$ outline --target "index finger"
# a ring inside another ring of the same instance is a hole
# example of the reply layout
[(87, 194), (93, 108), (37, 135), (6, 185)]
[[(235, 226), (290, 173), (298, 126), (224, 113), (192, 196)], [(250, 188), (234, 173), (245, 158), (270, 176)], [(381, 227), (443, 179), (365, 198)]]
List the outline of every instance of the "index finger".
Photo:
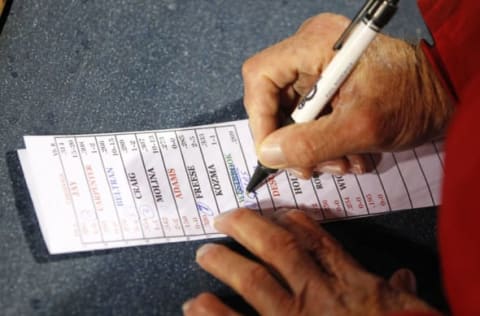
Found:
[(287, 39), (279, 43), (266, 49), (250, 58), (243, 64), (242, 73), (244, 84), (244, 103), (249, 119), (251, 129), (257, 147), (267, 135), (278, 128), (278, 116), (280, 109), (280, 97), (281, 91), (286, 89), (292, 100), (295, 93), (293, 88), (288, 88), (298, 77), (292, 58), (291, 47), (290, 43), (293, 39)]
[(247, 60), (243, 65), (242, 72), (244, 83), (244, 102), (250, 121), (250, 125), (257, 148), (264, 138), (278, 127), (278, 116), (282, 96), (286, 96), (288, 105), (292, 107), (299, 96), (306, 95), (317, 81), (324, 66), (333, 56), (332, 45), (348, 24), (348, 18), (331, 14), (321, 14), (304, 22), (296, 34), (266, 49)]

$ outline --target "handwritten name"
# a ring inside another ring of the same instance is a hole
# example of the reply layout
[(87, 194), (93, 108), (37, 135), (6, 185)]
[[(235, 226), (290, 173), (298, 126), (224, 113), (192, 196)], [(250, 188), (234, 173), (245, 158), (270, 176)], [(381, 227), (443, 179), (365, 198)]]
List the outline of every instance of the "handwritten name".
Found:
[(235, 193), (239, 202), (242, 203), (245, 199), (243, 185), (236, 167), (233, 161), (231, 154), (227, 154), (229, 155), (225, 155), (225, 160), (232, 182), (234, 190)]

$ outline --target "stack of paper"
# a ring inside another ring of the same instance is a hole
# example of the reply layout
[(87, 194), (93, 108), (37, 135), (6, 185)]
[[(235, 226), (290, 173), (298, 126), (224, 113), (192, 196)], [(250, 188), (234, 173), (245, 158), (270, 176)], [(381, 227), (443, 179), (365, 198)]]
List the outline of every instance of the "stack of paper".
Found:
[(219, 213), (243, 206), (255, 209), (266, 215), (282, 207), (299, 207), (321, 221), (356, 217), (414, 208), (438, 205), (443, 171), (442, 143), (429, 143), (413, 150), (396, 153), (385, 153), (373, 172), (359, 176), (354, 175), (336, 176), (325, 174), (308, 181), (299, 179), (285, 171), (269, 179), (268, 185), (261, 188), (256, 194), (246, 195), (245, 188), (257, 163), (252, 138), (246, 120), (227, 123), (179, 129), (108, 134), (50, 136), (25, 136), (26, 149), (19, 150), (19, 156), (45, 241), (51, 254), (200, 239), (220, 236), (213, 227), (213, 219)]

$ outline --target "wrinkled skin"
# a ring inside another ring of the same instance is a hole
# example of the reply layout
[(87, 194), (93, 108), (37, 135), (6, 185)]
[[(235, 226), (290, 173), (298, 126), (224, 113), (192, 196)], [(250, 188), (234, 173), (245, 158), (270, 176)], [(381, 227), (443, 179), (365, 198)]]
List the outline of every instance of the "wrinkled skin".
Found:
[[(330, 109), (314, 121), (280, 128), (279, 123), (310, 90), (334, 55), (332, 47), (349, 22), (346, 18), (331, 14), (321, 14), (306, 21), (294, 35), (249, 58), (243, 66), (244, 100), (259, 159), (266, 166), (273, 168), (288, 168), (298, 176), (308, 177), (315, 171), (343, 174), (347, 172), (364, 173), (367, 165), (364, 154), (405, 149), (442, 136), (447, 128), (453, 114), (453, 103), (449, 95), (438, 80), (421, 50), (403, 41), (379, 34), (371, 44), (355, 68), (331, 101)], [(262, 315), (384, 315), (390, 312), (410, 310), (433, 312), (431, 308), (412, 294), (414, 279), (411, 273), (403, 269), (388, 281), (364, 271), (340, 246), (336, 241), (300, 211), (296, 210), (277, 215), (273, 222), (261, 217), (252, 211), (241, 209), (221, 215), (214, 224), (218, 230), (232, 237), (260, 259), (261, 263), (255, 262), (220, 245), (208, 244), (197, 250), (197, 261), (201, 267), (234, 289)], [(204, 293), (186, 302), (183, 308), (185, 315), (239, 315), (212, 294)]]
[(345, 17), (331, 14), (321, 14), (306, 21), (294, 35), (260, 52), (247, 60), (242, 68), (244, 83), (244, 100), (256, 146), (259, 159), (265, 166), (276, 168), (293, 168), (297, 176), (310, 177), (312, 170), (342, 174), (346, 172), (363, 173), (366, 167), (362, 154), (376, 152), (402, 150), (443, 135), (453, 113), (453, 103), (437, 78), (421, 50), (403, 41), (382, 35), (377, 36), (331, 102), (332, 111), (312, 122), (292, 125), (282, 128), (277, 125), (283, 113), (290, 113), (301, 97), (307, 94), (334, 55), (332, 47), (349, 22)]
[[(247, 209), (239, 209), (221, 215), (215, 222), (215, 226), (219, 231), (232, 237), (260, 259), (261, 264), (248, 259), (222, 245), (206, 244), (197, 250), (197, 262), (204, 269), (234, 289), (262, 315), (384, 315), (388, 313), (408, 310), (423, 311), (433, 311), (429, 306), (412, 295), (412, 276), (405, 270), (398, 272), (389, 282), (367, 272), (356, 263), (327, 232), (322, 229), (302, 211), (296, 210), (278, 212), (273, 222)], [(188, 316), (213, 315), (239, 315), (211, 294), (203, 293), (184, 304), (184, 315)]]

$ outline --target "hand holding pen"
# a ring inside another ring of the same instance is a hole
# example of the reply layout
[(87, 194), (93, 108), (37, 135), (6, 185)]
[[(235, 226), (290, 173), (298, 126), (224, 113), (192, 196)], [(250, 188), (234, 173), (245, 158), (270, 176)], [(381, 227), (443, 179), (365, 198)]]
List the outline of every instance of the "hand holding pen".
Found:
[(350, 23), (345, 17), (329, 14), (321, 14), (306, 21), (293, 36), (255, 55), (246, 61), (243, 68), (244, 88), (244, 100), (256, 146), (259, 161), (265, 166), (274, 170), (288, 168), (300, 177), (307, 178), (315, 171), (341, 174), (347, 172), (362, 173), (370, 162), (363, 159), (362, 153), (404, 149), (442, 135), (453, 111), (449, 97), (435, 75), (421, 49), (403, 41), (379, 34), (368, 47), (344, 81), (332, 95), (321, 116), (313, 120), (300, 120), (295, 124), (282, 127), (280, 122), (294, 110), (302, 99), (308, 98), (314, 86), (337, 53), (333, 48)]

